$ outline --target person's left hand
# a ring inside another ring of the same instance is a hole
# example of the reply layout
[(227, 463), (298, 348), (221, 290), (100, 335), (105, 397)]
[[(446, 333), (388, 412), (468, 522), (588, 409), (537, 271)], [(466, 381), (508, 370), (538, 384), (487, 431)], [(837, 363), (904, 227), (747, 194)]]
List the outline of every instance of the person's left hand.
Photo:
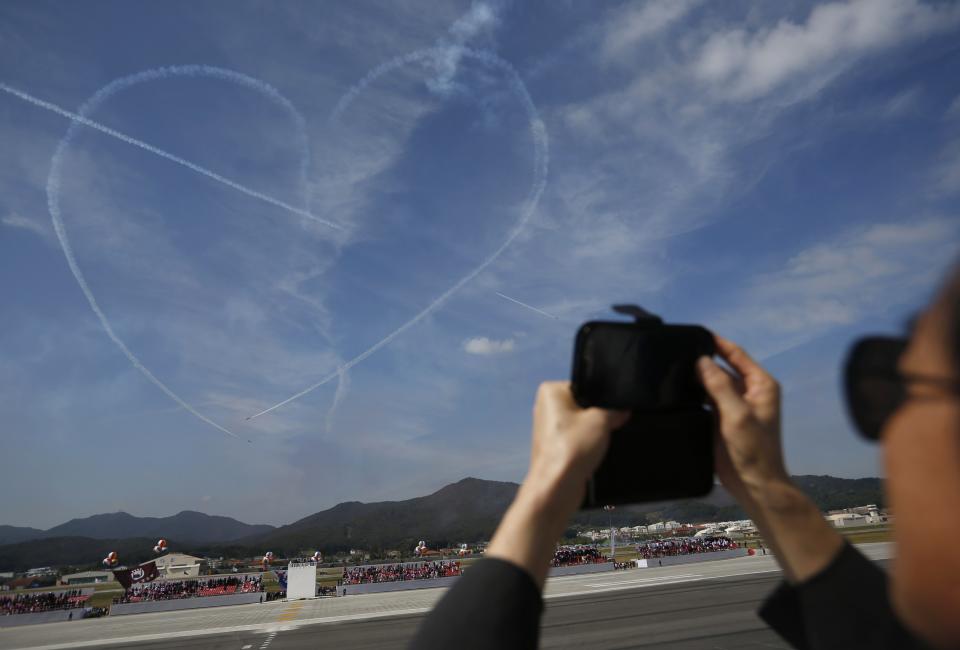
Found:
[(532, 482), (553, 493), (562, 509), (576, 508), (583, 496), (587, 481), (602, 460), (608, 446), (610, 432), (626, 423), (630, 413), (593, 408), (583, 409), (574, 401), (569, 382), (544, 382), (539, 387), (533, 412), (531, 463), (525, 484)]

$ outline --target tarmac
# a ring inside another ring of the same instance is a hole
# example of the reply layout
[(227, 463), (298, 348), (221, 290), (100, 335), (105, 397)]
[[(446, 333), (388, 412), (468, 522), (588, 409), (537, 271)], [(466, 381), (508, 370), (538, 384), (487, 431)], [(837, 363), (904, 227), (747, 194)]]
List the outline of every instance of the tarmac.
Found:
[[(789, 647), (754, 614), (782, 577), (772, 556), (756, 556), (675, 566), (551, 578), (545, 589), (546, 610), (542, 621), (541, 648), (675, 648), (704, 649)], [(47, 624), (0, 630), (0, 649), (114, 648), (135, 647), (139, 650), (177, 648), (212, 648), (228, 650), (281, 650), (318, 647), (369, 648), (404, 648), (425, 614), (446, 590), (441, 588), (299, 601), (255, 604)], [(867, 556), (884, 564), (892, 555), (892, 544), (881, 543), (858, 546)]]

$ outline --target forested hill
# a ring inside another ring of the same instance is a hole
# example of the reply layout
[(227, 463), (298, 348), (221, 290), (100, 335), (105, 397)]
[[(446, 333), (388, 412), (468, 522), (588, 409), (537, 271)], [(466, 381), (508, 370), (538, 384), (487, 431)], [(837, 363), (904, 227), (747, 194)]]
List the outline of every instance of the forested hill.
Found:
[[(361, 548), (376, 552), (393, 549), (409, 552), (421, 538), (434, 547), (488, 540), (519, 487), (515, 483), (466, 478), (425, 496), (405, 500), (369, 503), (346, 502), (278, 528), (246, 527), (250, 533), (241, 538), (223, 539), (234, 535), (234, 524), (219, 530), (220, 539), (193, 540), (186, 529), (181, 537), (151, 526), (150, 532), (130, 535), (117, 534), (99, 539), (80, 533), (0, 546), (0, 570), (22, 570), (32, 566), (95, 565), (109, 550), (118, 550), (126, 563), (149, 558), (155, 537), (166, 536), (175, 550), (200, 555), (255, 556), (269, 549), (281, 557), (319, 549), (326, 554)], [(619, 507), (611, 512), (593, 511), (577, 513), (570, 527), (644, 524), (664, 520), (695, 523), (746, 518), (744, 513), (722, 486), (718, 486), (704, 499), (642, 504)], [(880, 478), (846, 479), (827, 476), (802, 475), (792, 477), (823, 511), (870, 504), (885, 505)], [(129, 514), (112, 521), (128, 520)]]

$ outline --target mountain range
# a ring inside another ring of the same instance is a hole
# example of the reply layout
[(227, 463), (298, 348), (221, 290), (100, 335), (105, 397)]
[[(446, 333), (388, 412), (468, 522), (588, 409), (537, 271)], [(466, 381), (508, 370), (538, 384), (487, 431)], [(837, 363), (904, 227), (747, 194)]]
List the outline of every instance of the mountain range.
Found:
[(9, 544), (33, 540), (63, 537), (82, 537), (94, 539), (153, 538), (175, 538), (181, 541), (195, 543), (227, 542), (272, 531), (275, 527), (268, 525), (250, 525), (229, 517), (209, 515), (194, 511), (182, 511), (174, 515), (166, 517), (137, 517), (125, 512), (109, 513), (74, 519), (46, 530), (5, 525), (0, 526), (0, 544)]
[[(169, 539), (172, 549), (204, 556), (253, 557), (269, 549), (280, 557), (323, 551), (327, 555), (359, 547), (377, 553), (391, 549), (411, 550), (421, 538), (433, 548), (489, 539), (520, 486), (515, 483), (466, 478), (426, 496), (406, 500), (368, 503), (346, 502), (280, 527), (250, 525), (228, 518), (187, 511), (165, 518), (138, 518), (123, 512), (77, 519), (45, 531), (7, 526), (0, 528), (0, 556), (0, 570), (20, 569), (43, 565), (94, 565), (108, 550), (117, 550), (125, 562), (141, 561), (150, 557), (152, 546), (158, 537)], [(578, 528), (634, 525), (663, 520), (687, 522), (719, 521), (746, 518), (743, 512), (725, 489), (719, 485), (703, 499), (640, 504), (620, 507), (612, 511), (582, 511), (574, 517), (566, 536), (575, 537)], [(851, 479), (807, 475), (792, 477), (822, 510), (885, 503), (880, 478)]]

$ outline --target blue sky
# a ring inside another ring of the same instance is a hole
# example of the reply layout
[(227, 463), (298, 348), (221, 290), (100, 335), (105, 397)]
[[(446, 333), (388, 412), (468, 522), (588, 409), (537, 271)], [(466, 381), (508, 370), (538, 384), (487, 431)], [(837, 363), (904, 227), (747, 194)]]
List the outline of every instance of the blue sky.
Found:
[[(876, 450), (855, 440), (839, 400), (838, 368), (849, 341), (864, 332), (893, 331), (928, 298), (960, 244), (960, 5), (902, 0), (756, 3), (457, 2), (243, 3), (74, 3), (6, 2), (0, 11), (0, 274), (4, 299), (0, 315), (0, 490), (0, 522), (48, 527), (71, 517), (121, 509), (144, 516), (196, 509), (259, 523), (284, 523), (344, 500), (398, 499), (423, 494), (466, 476), (519, 481), (527, 464), (530, 404), (538, 381), (568, 376), (575, 327), (617, 302), (637, 302), (675, 322), (701, 322), (751, 349), (783, 382), (785, 443), (790, 471), (856, 477), (882, 474)], [(66, 261), (64, 242), (115, 336), (155, 379), (209, 422), (184, 409), (139, 370), (107, 334)], [(254, 420), (245, 419), (332, 375), (336, 379)], [(94, 121), (71, 128), (71, 119), (30, 97)], [(558, 317), (548, 318), (496, 295), (500, 292)], [(61, 220), (65, 241), (54, 230), (50, 204)], [(153, 147), (153, 152), (119, 138), (117, 132)]]

